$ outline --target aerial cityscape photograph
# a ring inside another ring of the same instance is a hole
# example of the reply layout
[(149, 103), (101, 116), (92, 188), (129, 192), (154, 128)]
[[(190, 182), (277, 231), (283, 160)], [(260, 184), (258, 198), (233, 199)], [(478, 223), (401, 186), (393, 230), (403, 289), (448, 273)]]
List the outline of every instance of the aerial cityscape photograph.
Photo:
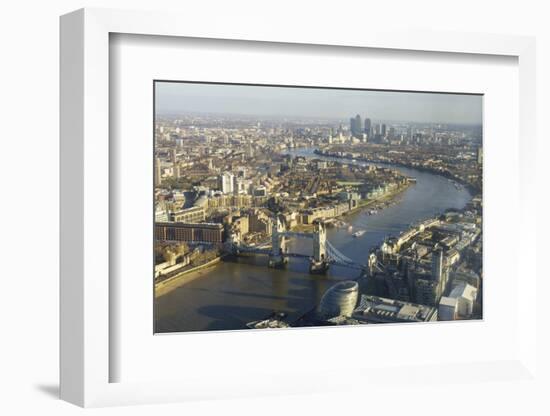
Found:
[(479, 94), (446, 93), (167, 81), (154, 81), (154, 270), (154, 333), (162, 333), (410, 323), (482, 319), (483, 290), (482, 251), (483, 96)]

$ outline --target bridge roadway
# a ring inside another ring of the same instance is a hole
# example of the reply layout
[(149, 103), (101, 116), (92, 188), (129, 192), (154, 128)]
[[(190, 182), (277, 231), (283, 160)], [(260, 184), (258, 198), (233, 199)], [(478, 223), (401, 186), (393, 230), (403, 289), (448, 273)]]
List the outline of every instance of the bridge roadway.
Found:
[[(353, 260), (346, 256), (337, 249), (328, 241), (326, 241), (327, 255), (327, 263), (360, 270), (364, 270), (367, 266), (354, 262)], [(233, 244), (232, 246), (233, 250), (237, 252), (267, 255), (271, 255), (272, 251), (270, 247), (262, 246), (264, 247), (252, 247), (250, 246)], [(311, 259), (312, 255), (300, 254), (302, 253), (283, 252), (281, 255), (285, 257), (296, 258), (302, 258)], [(293, 236), (309, 238), (313, 238), (313, 234), (307, 233), (284, 232), (285, 236), (289, 237)]]

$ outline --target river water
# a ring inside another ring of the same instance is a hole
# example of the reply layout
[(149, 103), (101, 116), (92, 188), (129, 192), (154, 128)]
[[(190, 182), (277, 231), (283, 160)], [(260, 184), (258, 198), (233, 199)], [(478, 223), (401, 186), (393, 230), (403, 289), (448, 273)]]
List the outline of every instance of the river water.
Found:
[[(266, 256), (253, 256), (224, 262), (186, 278), (180, 286), (155, 300), (156, 332), (175, 332), (244, 329), (247, 322), (264, 318), (275, 310), (287, 312), (290, 318), (297, 318), (318, 304), (323, 293), (332, 285), (341, 280), (358, 277), (358, 270), (335, 266), (325, 275), (308, 275), (309, 264), (306, 259), (292, 258), (286, 269), (268, 269)], [(399, 234), (413, 223), (433, 216), (450, 208), (463, 208), (472, 197), (465, 188), (456, 189), (452, 182), (441, 176), (397, 166), (386, 165), (418, 180), (399, 196), (397, 204), (380, 211), (374, 215), (367, 215), (365, 209), (347, 216), (343, 219), (354, 227), (351, 232), (346, 228), (328, 228), (327, 239), (342, 253), (361, 264), (366, 263), (370, 249), (379, 245), (386, 236)], [(290, 250), (311, 255), (311, 240), (292, 240), (289, 245)], [(312, 148), (292, 150), (289, 154), (319, 158)], [(358, 230), (367, 230), (361, 237), (354, 238), (351, 233)], [(363, 163), (347, 161), (347, 163)]]

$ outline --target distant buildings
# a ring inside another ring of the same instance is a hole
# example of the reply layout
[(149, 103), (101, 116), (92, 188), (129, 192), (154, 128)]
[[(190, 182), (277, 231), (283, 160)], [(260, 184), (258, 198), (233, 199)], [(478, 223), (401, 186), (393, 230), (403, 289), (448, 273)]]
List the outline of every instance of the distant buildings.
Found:
[(482, 148), (480, 145), (477, 149), (477, 161), (478, 165), (482, 165), (483, 159), (483, 153)]
[(162, 180), (161, 177), (161, 163), (159, 157), (155, 158), (154, 175), (154, 186), (156, 187), (160, 185)]
[(253, 196), (262, 197), (267, 197), (268, 194), (267, 189), (265, 186), (261, 185), (257, 186), (256, 186), (253, 192)]

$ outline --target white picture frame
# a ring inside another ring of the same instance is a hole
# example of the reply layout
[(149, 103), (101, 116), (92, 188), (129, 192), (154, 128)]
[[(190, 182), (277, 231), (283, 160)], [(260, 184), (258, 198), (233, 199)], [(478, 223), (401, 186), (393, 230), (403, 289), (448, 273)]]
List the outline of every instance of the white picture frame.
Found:
[[(325, 392), (350, 388), (347, 383), (315, 383), (316, 374), (309, 375), (312, 383), (305, 387), (301, 377), (290, 383), (288, 374), (272, 374), (269, 382), (232, 382), (232, 375), (220, 374), (219, 380), (196, 379), (140, 383), (110, 382), (109, 365), (116, 359), (109, 347), (110, 330), (109, 241), (110, 212), (109, 201), (110, 166), (109, 147), (109, 35), (115, 33), (179, 37), (275, 42), (284, 44), (327, 45), (338, 47), (374, 48), (460, 54), (504, 55), (518, 58), (519, 74), (520, 189), (517, 261), (523, 268), (522, 283), (530, 289), (520, 288), (520, 299), (515, 318), (523, 323), (519, 329), (517, 354), (506, 361), (472, 363), (467, 365), (442, 362), (438, 367), (421, 365), (413, 369), (383, 369), (378, 373), (399, 377), (415, 376), (422, 379), (442, 371), (451, 371), (459, 378), (482, 374), (506, 374), (507, 379), (536, 380), (536, 286), (537, 274), (529, 245), (535, 238), (536, 228), (534, 186), (531, 180), (535, 167), (535, 90), (535, 40), (529, 37), (484, 34), (381, 31), (375, 29), (346, 27), (330, 34), (322, 28), (305, 32), (293, 26), (280, 31), (280, 26), (267, 24), (261, 27), (240, 25), (238, 32), (232, 22), (207, 28), (199, 19), (185, 19), (186, 25), (181, 24), (183, 17), (176, 14), (98, 9), (83, 9), (61, 17), (61, 230), (61, 303), (60, 318), (61, 398), (82, 407), (181, 401), (217, 397), (236, 397), (272, 394), (273, 385), (283, 386), (276, 393)], [(330, 370), (329, 377), (339, 380), (352, 379), (350, 369)]]

